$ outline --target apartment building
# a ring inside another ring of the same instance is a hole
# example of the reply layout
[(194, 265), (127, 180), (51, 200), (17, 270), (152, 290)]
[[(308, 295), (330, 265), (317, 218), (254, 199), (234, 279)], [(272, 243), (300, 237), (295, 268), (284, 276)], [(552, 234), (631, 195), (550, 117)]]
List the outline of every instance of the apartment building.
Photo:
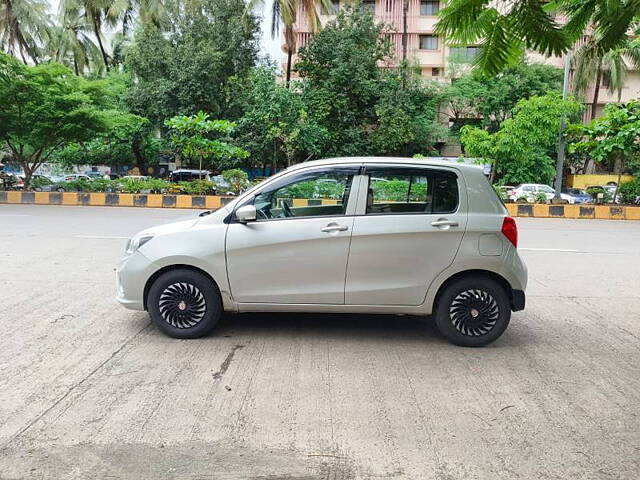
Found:
[[(370, 8), (374, 13), (376, 21), (392, 26), (396, 31), (389, 34), (393, 47), (395, 61), (399, 61), (403, 57), (402, 34), (405, 15), (403, 11), (406, 4), (407, 42), (406, 57), (412, 63), (419, 66), (422, 75), (429, 78), (447, 81), (465, 71), (465, 63), (471, 62), (479, 50), (479, 46), (473, 45), (462, 47), (449, 47), (445, 40), (434, 33), (438, 12), (445, 2), (440, 0), (363, 0), (360, 8)], [(625, 101), (640, 97), (640, 71), (630, 71), (625, 86), (620, 93), (608, 91), (608, 76), (606, 72), (602, 75), (598, 97), (596, 116), (600, 115), (605, 105), (612, 102)], [(303, 46), (311, 39), (312, 34), (303, 11), (299, 11), (297, 15), (298, 21), (294, 28), (297, 49)], [(533, 52), (528, 55), (530, 61), (549, 64), (562, 68), (565, 59), (560, 57), (545, 57)], [(332, 12), (323, 12), (320, 19), (323, 25), (334, 18), (337, 10), (349, 2), (342, 0), (333, 0)], [(584, 94), (586, 108), (584, 116), (586, 122), (591, 118), (591, 102), (594, 97), (594, 87), (590, 86)], [(282, 62), (286, 62), (285, 54)]]

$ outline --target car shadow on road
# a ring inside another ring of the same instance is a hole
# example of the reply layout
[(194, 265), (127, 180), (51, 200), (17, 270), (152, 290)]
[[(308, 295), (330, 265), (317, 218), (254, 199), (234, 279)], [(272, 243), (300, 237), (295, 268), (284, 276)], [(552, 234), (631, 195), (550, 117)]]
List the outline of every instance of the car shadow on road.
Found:
[(347, 339), (379, 338), (405, 340), (431, 341), (437, 343), (444, 342), (431, 318), (412, 316), (352, 314), (280, 313), (244, 313), (240, 314), (224, 314), (213, 335), (218, 336), (248, 334), (252, 335), (258, 332), (262, 335), (275, 336), (281, 335), (302, 337), (311, 334), (316, 338), (321, 337), (331, 338), (336, 337)]

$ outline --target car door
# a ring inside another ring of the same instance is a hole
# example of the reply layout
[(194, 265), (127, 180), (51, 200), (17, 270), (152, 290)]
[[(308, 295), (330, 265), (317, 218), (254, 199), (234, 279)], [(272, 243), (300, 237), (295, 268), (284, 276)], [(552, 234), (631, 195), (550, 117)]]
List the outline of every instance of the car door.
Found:
[(423, 303), (428, 286), (436, 276), (453, 262), (465, 230), (467, 219), (465, 188), (462, 177), (455, 169), (371, 166), (367, 167), (360, 188), (367, 188), (366, 201), (359, 202), (353, 227), (345, 290), (345, 303), (349, 305), (419, 305)]
[(350, 195), (360, 165), (312, 168), (298, 171), (266, 185), (247, 203), (256, 206), (257, 220), (244, 224), (231, 221), (227, 230), (226, 247), (228, 276), (232, 295), (236, 301), (242, 303), (309, 304), (344, 304), (344, 283), (355, 204)]

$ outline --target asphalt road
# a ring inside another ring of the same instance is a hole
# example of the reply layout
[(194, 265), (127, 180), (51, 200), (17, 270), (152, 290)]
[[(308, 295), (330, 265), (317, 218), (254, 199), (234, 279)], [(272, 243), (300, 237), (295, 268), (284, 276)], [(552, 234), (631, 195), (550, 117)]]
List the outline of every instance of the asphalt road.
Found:
[(165, 337), (150, 324), (147, 314), (123, 310), (114, 300), (114, 267), (123, 252), (125, 237), (154, 224), (196, 214), (188, 211), (144, 209), (0, 205), (0, 468), (0, 478), (61, 479), (65, 478), (338, 480), (357, 479), (639, 479), (640, 470), (640, 222), (543, 219), (519, 219), (521, 251), (531, 271), (527, 310), (515, 314), (506, 335), (485, 349), (463, 349), (447, 344), (429, 323), (419, 318), (335, 315), (239, 315), (226, 317), (213, 337), (182, 342)]

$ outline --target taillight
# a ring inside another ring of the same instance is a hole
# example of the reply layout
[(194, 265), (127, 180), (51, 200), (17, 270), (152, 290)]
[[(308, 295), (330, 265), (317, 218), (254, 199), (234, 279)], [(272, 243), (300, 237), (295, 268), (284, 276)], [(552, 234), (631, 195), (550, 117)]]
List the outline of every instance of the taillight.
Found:
[(501, 230), (503, 234), (513, 245), (513, 246), (517, 248), (518, 238), (517, 226), (514, 219), (510, 217), (505, 217), (503, 221), (502, 228)]

